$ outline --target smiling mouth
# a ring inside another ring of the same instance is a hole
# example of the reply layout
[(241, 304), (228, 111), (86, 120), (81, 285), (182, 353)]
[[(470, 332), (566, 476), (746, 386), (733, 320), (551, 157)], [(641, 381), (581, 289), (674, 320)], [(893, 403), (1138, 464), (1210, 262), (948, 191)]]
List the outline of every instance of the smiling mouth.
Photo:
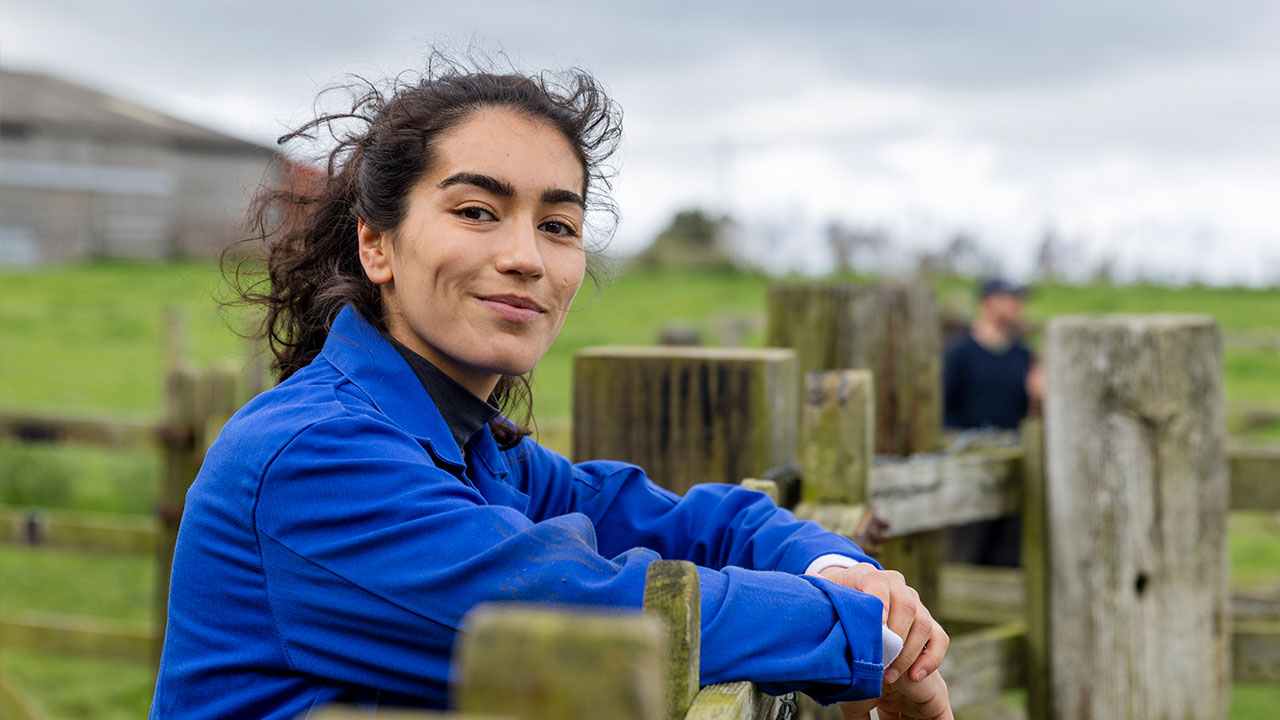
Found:
[(517, 295), (493, 295), (477, 297), (483, 304), (504, 319), (515, 323), (526, 323), (536, 319), (546, 312), (545, 308), (530, 298)]

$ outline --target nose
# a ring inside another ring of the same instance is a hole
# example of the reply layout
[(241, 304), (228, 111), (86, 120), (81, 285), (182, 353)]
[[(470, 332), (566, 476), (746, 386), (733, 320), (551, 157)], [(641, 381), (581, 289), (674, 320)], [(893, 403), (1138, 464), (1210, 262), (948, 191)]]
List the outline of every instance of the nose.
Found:
[(531, 223), (514, 223), (511, 227), (510, 231), (506, 233), (499, 249), (496, 265), (499, 272), (533, 279), (542, 276), (546, 270), (538, 242), (537, 232)]

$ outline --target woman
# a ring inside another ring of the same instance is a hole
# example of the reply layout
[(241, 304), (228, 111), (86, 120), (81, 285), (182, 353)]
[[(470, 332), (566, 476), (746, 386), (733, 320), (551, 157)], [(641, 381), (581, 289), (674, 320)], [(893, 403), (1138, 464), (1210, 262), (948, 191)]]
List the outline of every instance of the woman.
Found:
[[(329, 702), (445, 707), (450, 653), (464, 613), (482, 601), (525, 601), (639, 607), (647, 565), (659, 557), (690, 559), (700, 566), (703, 627), (702, 676), (705, 682), (752, 678), (773, 691), (801, 690), (825, 701), (867, 700), (887, 688), (903, 709), (922, 717), (947, 716), (945, 687), (934, 673), (947, 641), (898, 574), (883, 572), (852, 543), (778, 509), (763, 495), (725, 484), (697, 487), (681, 498), (655, 486), (635, 466), (605, 461), (574, 464), (535, 443), (510, 417), (527, 393), (526, 377), (558, 333), (587, 268), (583, 238), (588, 206), (608, 206), (602, 166), (618, 139), (617, 110), (588, 76), (574, 72), (562, 81), (472, 72), (437, 62), (419, 82), (366, 93), (348, 113), (321, 117), (283, 140), (327, 128), (339, 138), (322, 181), (260, 196), (256, 218), (269, 247), (267, 291), (245, 295), (264, 306), (281, 384), (250, 402), (223, 428), (190, 491), (174, 558), (167, 633), (151, 717), (295, 717)], [(882, 664), (882, 621), (906, 641), (888, 672)], [(875, 700), (847, 707), (862, 714)]]

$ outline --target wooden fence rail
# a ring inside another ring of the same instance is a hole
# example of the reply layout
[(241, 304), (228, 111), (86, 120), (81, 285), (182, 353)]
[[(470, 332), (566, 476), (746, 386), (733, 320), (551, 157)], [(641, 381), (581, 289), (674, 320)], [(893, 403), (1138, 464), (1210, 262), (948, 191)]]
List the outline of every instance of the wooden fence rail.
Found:
[[(1145, 628), (1155, 619), (1148, 595), (1202, 609), (1215, 603), (1160, 561), (1156, 570), (1136, 566), (1163, 552), (1159, 544), (1133, 550), (1150, 538), (1120, 534), (1108, 575), (1133, 581), (1120, 590), (1091, 579), (1099, 596), (1064, 614), (1065, 586), (1078, 580), (1063, 568), (1079, 566), (1063, 553), (1064, 508), (1082, 502), (1073, 487), (1107, 478), (1106, 502), (1088, 511), (1091, 538), (1117, 532), (1118, 517), (1148, 517), (1150, 496), (1125, 494), (1129, 475), (1158, 489), (1151, 496), (1174, 504), (1155, 508), (1158, 535), (1183, 528), (1191, 511), (1212, 513), (1203, 546), (1218, 547), (1226, 510), (1280, 510), (1280, 448), (1223, 448), (1216, 329), (1201, 319), (1071, 320), (1049, 332), (1060, 359), (1083, 353), (1108, 371), (1079, 360), (1050, 366), (1052, 405), (1048, 454), (1040, 423), (1029, 423), (1017, 444), (979, 443), (939, 451), (936, 372), (931, 297), (917, 289), (897, 286), (869, 290), (791, 288), (770, 294), (770, 336), (793, 350), (593, 350), (580, 356), (574, 434), (575, 455), (603, 455), (669, 470), (669, 481), (680, 492), (696, 481), (735, 481), (802, 461), (804, 468), (794, 507), (796, 514), (852, 537), (870, 510), (888, 522), (890, 544), (880, 561), (903, 572), (941, 616), (993, 625), (954, 635), (944, 669), (955, 706), (985, 702), (1012, 687), (1027, 685), (1032, 718), (1092, 713), (1069, 704), (1094, 682), (1065, 653), (1086, 633), (1069, 629), (1090, 601), (1125, 608)], [(691, 565), (663, 562), (652, 567), (645, 617), (588, 617), (524, 608), (478, 610), (459, 646), (459, 707), (469, 716), (649, 718), (772, 718), (790, 708), (743, 683), (698, 688), (697, 580)], [(169, 408), (161, 423), (0, 412), (0, 438), (162, 448), (167, 462), (159, 519), (139, 523), (95, 515), (0, 508), (0, 532), (6, 542), (154, 554), (160, 564), (156, 631), (98, 619), (25, 613), (0, 616), (7, 644), (130, 658), (159, 643), (172, 542), (186, 489), (208, 444), (236, 405), (236, 376), (225, 369), (203, 374), (177, 367), (169, 374)], [(939, 563), (939, 529), (1021, 511), (1025, 517), (1025, 576), (975, 576)], [(1237, 682), (1280, 682), (1280, 613), (1222, 607), (1217, 615), (1189, 611), (1196, 619), (1221, 623), (1224, 652), (1204, 644), (1184, 649), (1210, 665), (1230, 652)], [(1105, 654), (1133, 672), (1103, 688), (1114, 700), (1142, 696), (1158, 706), (1178, 667), (1161, 665), (1177, 653), (1112, 643)], [(621, 383), (637, 412), (625, 417), (594, 408), (588, 400), (618, 402), (608, 383)], [(484, 671), (520, 661), (530, 665), (520, 686), (500, 686), (507, 674)], [(1217, 711), (1226, 690), (1206, 685), (1203, 717)], [(605, 684), (623, 678), (598, 696), (581, 693), (580, 682)], [(625, 698), (630, 710), (591, 716), (596, 709), (615, 708), (613, 697)], [(776, 498), (781, 494), (771, 483), (744, 481)], [(1181, 470), (1192, 460), (1204, 466), (1198, 475)], [(1217, 489), (1195, 485), (1205, 477), (1220, 483)], [(522, 698), (520, 706), (501, 705), (501, 697)]]

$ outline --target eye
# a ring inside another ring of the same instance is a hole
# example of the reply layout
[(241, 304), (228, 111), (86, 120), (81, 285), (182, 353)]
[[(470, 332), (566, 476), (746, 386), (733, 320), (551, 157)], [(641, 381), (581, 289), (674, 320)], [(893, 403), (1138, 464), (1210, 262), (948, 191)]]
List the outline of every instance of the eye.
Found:
[(558, 237), (567, 238), (576, 238), (578, 234), (575, 228), (567, 223), (559, 221), (552, 220), (543, 223), (540, 227), (542, 230)]
[(496, 220), (495, 215), (489, 210), (483, 207), (477, 206), (467, 206), (455, 210), (454, 214), (466, 220), (474, 222), (488, 222)]

